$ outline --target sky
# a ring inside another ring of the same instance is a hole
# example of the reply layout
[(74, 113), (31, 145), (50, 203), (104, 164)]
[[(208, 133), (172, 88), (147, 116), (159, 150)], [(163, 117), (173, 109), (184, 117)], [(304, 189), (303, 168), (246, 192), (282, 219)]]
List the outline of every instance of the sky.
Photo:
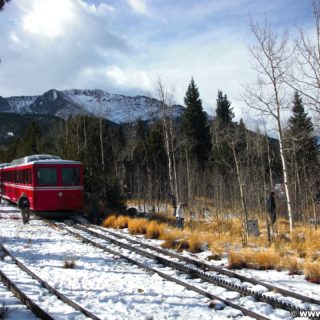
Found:
[(222, 90), (232, 103), (237, 118), (245, 117), (246, 113), (241, 96), (244, 84), (255, 82), (256, 75), (251, 67), (252, 60), (248, 48), (253, 39), (249, 27), (249, 19), (262, 22), (267, 20), (276, 31), (286, 28), (290, 31), (301, 25), (307, 26), (312, 20), (311, 0), (128, 0), (12, 0), (0, 14), (0, 96), (39, 95), (51, 89), (100, 89), (113, 93), (132, 95), (140, 94), (157, 97), (156, 92), (158, 78), (173, 92), (175, 102), (181, 104), (192, 76), (198, 86), (204, 109), (210, 114), (214, 114), (217, 94), (218, 90)]

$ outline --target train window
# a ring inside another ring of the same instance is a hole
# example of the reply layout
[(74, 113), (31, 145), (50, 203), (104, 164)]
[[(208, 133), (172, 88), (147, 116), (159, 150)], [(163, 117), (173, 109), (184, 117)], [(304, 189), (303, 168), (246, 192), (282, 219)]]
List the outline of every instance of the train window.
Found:
[(32, 174), (31, 169), (28, 169), (27, 171), (28, 175), (27, 173), (28, 178), (27, 182), (28, 184), (32, 184)]
[(63, 185), (79, 185), (80, 183), (80, 172), (79, 168), (62, 168), (62, 181)]
[(57, 183), (57, 169), (55, 168), (38, 168), (37, 171), (38, 184), (41, 185), (56, 185)]
[(25, 172), (24, 176), (25, 180), (25, 182), (26, 184), (30, 184), (29, 179), (29, 169), (26, 169)]

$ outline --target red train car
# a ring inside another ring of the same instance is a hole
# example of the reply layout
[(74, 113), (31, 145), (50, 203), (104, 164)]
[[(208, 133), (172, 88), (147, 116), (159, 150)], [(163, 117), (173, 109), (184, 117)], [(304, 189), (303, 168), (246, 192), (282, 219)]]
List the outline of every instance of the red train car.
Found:
[(79, 211), (83, 209), (84, 201), (83, 174), (83, 169), (81, 163), (77, 161), (64, 160), (56, 156), (48, 155), (32, 155), (20, 159), (14, 160), (10, 163), (0, 164), (0, 196), (12, 202), (17, 203), (19, 198), (24, 191), (29, 198), (31, 210), (38, 212), (62, 212)]

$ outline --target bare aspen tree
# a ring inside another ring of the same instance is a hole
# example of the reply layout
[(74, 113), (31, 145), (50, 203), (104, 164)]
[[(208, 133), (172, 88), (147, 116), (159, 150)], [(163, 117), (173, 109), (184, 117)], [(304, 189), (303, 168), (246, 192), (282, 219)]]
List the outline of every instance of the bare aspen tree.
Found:
[(248, 214), (246, 201), (245, 194), (245, 180), (243, 176), (243, 171), (241, 167), (240, 159), (238, 153), (236, 149), (237, 137), (231, 138), (231, 141), (228, 142), (231, 148), (235, 163), (236, 173), (239, 186), (241, 202), (242, 207), (244, 215), (245, 233), (246, 236), (245, 243), (247, 243), (248, 237)]
[(286, 79), (288, 85), (293, 88), (306, 98), (305, 101), (315, 110), (320, 114), (320, 0), (312, 0), (313, 15), (315, 28), (314, 32), (310, 36), (302, 27), (298, 28), (298, 38), (295, 40), (296, 54), (295, 64), (290, 73)]
[(98, 101), (98, 105), (99, 123), (99, 133), (100, 143), (101, 159), (101, 163), (103, 172), (105, 172), (105, 166), (104, 151), (103, 134), (103, 128), (102, 124), (104, 116), (104, 112), (102, 104), (100, 98), (98, 98), (97, 103)]
[(175, 160), (174, 158), (175, 156), (173, 148), (172, 135), (172, 124), (170, 120), (170, 105), (172, 101), (172, 93), (165, 89), (160, 79), (158, 79), (157, 89), (158, 93), (158, 97), (160, 102), (160, 110), (164, 132), (165, 148), (168, 160), (168, 170), (170, 189), (171, 194), (174, 196), (176, 203), (179, 201), (178, 196), (178, 190), (176, 176)]
[(287, 163), (284, 152), (284, 141), (281, 115), (287, 106), (284, 77), (288, 71), (291, 65), (291, 58), (292, 54), (288, 49), (288, 36), (285, 32), (282, 37), (278, 38), (277, 34), (273, 33), (268, 25), (261, 26), (257, 23), (250, 22), (250, 25), (252, 34), (257, 42), (249, 48), (251, 54), (255, 62), (254, 68), (258, 75), (258, 81), (254, 88), (247, 87), (243, 97), (249, 107), (260, 112), (264, 116), (271, 117), (275, 122), (278, 135), (281, 161), (285, 191), (290, 231), (292, 231), (294, 226), (293, 222), (291, 202), (289, 188)]

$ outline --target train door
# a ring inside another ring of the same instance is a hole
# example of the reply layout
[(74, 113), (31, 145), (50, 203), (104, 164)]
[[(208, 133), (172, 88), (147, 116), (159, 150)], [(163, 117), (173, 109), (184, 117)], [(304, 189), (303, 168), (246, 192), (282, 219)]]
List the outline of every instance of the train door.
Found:
[(56, 166), (35, 166), (34, 175), (35, 181), (34, 204), (34, 210), (39, 211), (47, 211), (56, 210), (59, 208), (58, 185), (58, 170)]

